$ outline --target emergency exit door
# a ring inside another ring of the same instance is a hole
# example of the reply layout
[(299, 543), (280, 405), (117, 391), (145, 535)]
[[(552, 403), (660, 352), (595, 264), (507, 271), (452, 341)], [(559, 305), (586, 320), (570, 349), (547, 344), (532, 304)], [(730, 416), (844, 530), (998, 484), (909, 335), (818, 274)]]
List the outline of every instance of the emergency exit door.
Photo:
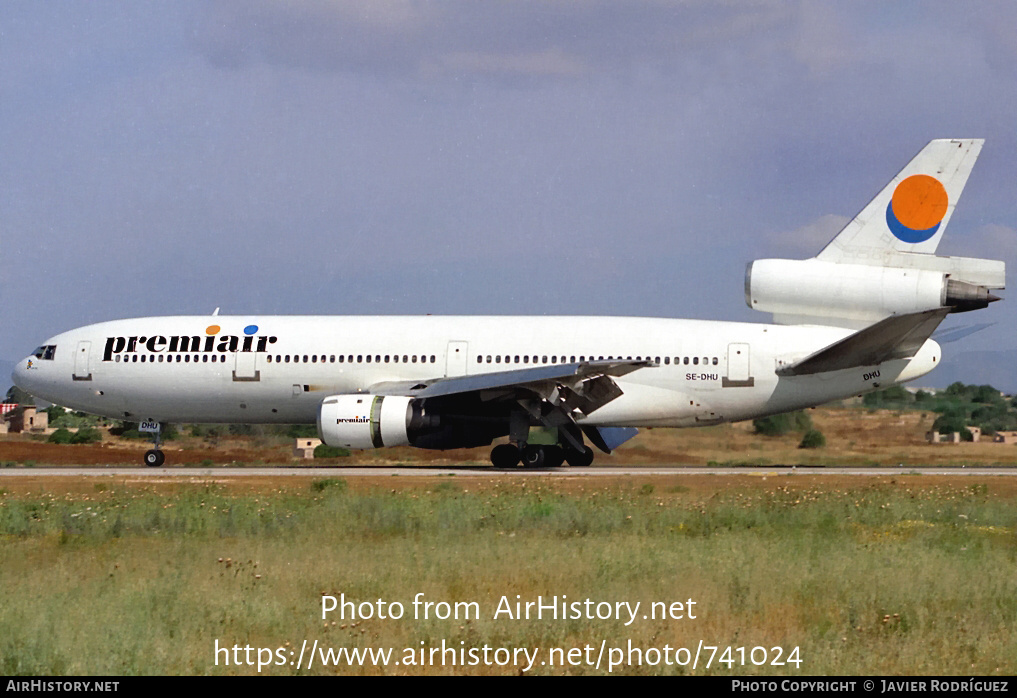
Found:
[(446, 357), (446, 377), (466, 375), (467, 371), (467, 366), (468, 342), (464, 341), (448, 341)]
[(754, 385), (754, 379), (751, 375), (749, 344), (745, 343), (733, 343), (728, 345), (727, 360), (727, 373), (722, 382), (723, 387), (750, 387)]

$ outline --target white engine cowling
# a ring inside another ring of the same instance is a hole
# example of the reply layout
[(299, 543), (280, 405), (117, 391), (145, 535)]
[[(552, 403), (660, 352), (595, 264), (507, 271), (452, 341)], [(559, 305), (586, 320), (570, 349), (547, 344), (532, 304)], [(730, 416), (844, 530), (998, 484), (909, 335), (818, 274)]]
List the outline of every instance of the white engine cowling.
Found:
[(924, 269), (837, 263), (811, 259), (804, 260), (764, 259), (752, 262), (747, 266), (745, 282), (746, 301), (750, 308), (772, 313), (777, 322), (821, 321), (827, 318), (837, 318), (861, 325), (872, 323), (893, 314), (910, 313), (949, 306), (958, 311), (984, 307), (994, 298), (985, 287), (952, 279), (947, 272)]
[(414, 414), (413, 406), (414, 398), (403, 396), (379, 396), (367, 394), (353, 395), (336, 395), (325, 398), (319, 408), (317, 425), (319, 436), (324, 444), (331, 446), (359, 449), (366, 449), (405, 445), (410, 443), (409, 430)]

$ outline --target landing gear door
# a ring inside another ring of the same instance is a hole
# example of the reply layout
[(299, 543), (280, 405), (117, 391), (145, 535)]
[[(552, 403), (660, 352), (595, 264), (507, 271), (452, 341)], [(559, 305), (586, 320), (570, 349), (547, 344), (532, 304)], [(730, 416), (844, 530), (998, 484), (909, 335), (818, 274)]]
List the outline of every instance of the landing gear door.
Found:
[(466, 375), (468, 363), (467, 359), (468, 349), (468, 342), (464, 341), (449, 341), (447, 348), (445, 377)]
[(750, 374), (750, 364), (749, 343), (733, 343), (728, 345), (727, 360), (727, 374), (722, 380), (723, 387), (754, 387), (754, 379)]
[(90, 347), (91, 341), (78, 341), (74, 359), (74, 365), (73, 380), (78, 381), (92, 381), (92, 375), (89, 369)]
[(233, 372), (233, 381), (260, 381), (260, 372), (256, 367), (256, 361), (258, 354), (254, 352), (237, 351), (236, 356), (235, 368)]

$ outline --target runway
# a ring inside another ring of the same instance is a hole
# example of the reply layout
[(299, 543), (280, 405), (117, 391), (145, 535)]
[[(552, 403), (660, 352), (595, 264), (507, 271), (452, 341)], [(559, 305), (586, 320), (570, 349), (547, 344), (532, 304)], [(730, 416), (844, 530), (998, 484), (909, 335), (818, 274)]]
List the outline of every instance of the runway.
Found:
[(0, 468), (0, 478), (35, 477), (139, 477), (182, 479), (264, 477), (341, 477), (345, 478), (390, 476), (407, 477), (439, 476), (456, 477), (587, 477), (716, 475), (721, 476), (747, 475), (760, 476), (892, 476), (896, 475), (975, 476), (1017, 477), (1017, 467), (1008, 466), (990, 467), (983, 466), (923, 467), (905, 466), (891, 467), (821, 466), (749, 466), (727, 467), (673, 466), (590, 467), (586, 468), (566, 467), (547, 469), (498, 469), (488, 466), (458, 466), (275, 467), (170, 467), (152, 468), (130, 467), (62, 467)]

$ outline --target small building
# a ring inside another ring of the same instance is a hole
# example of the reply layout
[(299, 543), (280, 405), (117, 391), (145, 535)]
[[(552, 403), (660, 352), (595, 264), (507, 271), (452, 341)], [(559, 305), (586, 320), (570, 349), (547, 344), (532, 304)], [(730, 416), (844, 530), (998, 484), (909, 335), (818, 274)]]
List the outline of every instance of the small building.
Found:
[(1012, 444), (1017, 444), (1017, 431), (997, 431), (993, 437), (993, 443)]
[[(963, 441), (960, 432), (953, 432), (949, 434), (942, 434), (934, 430), (926, 433), (926, 440), (930, 443), (960, 443)], [(981, 428), (976, 426), (969, 426), (965, 428), (972, 434), (972, 442), (979, 442), (981, 435)]]
[(17, 433), (27, 431), (45, 431), (48, 427), (48, 413), (39, 411), (35, 406), (23, 406), (21, 410), (15, 409), (7, 410), (3, 417), (7, 425), (8, 432)]
[(317, 446), (321, 445), (322, 441), (317, 438), (297, 438), (293, 450), (293, 457), (301, 459), (314, 459), (314, 451)]

